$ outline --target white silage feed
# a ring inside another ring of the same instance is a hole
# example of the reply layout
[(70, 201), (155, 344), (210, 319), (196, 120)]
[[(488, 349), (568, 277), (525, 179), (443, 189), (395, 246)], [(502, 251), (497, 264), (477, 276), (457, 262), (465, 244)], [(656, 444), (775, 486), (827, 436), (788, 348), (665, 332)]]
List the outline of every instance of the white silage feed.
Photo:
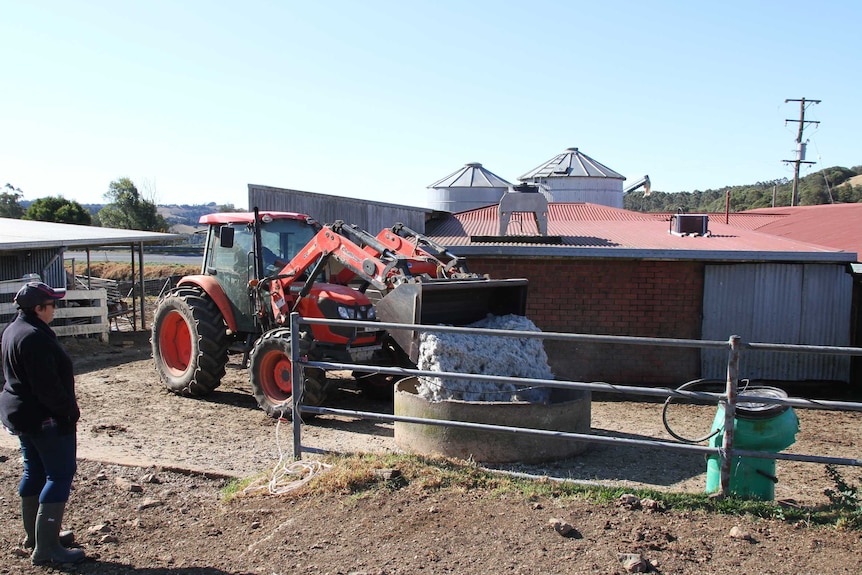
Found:
[[(422, 370), (543, 379), (554, 379), (541, 339), (506, 337), (453, 333), (433, 333), (425, 332), (420, 334), (418, 368)], [(510, 383), (501, 383), (433, 377), (421, 377), (417, 391), (420, 396), (429, 401), (434, 402), (450, 399), (476, 402), (480, 401), (548, 403), (550, 388), (518, 386)], [(527, 317), (515, 315), (489, 316), (466, 327), (535, 332), (541, 331)]]

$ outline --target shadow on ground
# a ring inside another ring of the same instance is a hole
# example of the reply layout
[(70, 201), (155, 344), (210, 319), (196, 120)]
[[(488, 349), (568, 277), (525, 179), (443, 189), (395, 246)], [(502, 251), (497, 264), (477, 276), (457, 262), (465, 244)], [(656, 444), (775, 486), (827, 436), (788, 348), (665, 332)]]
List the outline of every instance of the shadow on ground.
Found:
[[(616, 483), (624, 481), (667, 487), (696, 478), (706, 472), (706, 458), (702, 454), (674, 452), (665, 449), (621, 444), (590, 443), (585, 452), (577, 456), (543, 464), (529, 465), (518, 464), (510, 465), (485, 465), (491, 469), (502, 470), (561, 479), (588, 482), (603, 482)], [(641, 440), (655, 440), (655, 438), (641, 435), (615, 432), (605, 432), (593, 429), (590, 434)]]

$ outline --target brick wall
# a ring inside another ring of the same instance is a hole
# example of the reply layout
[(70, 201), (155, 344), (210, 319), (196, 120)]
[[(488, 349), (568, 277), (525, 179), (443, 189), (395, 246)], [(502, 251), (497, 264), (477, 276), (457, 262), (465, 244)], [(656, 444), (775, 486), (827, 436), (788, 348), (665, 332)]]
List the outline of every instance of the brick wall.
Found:
[[(488, 274), (494, 278), (526, 277), (529, 281), (527, 315), (542, 331), (671, 338), (699, 339), (701, 332), (704, 263), (684, 262), (547, 258), (533, 259), (470, 257), (469, 262), (471, 271)], [(700, 351), (696, 349), (545, 341), (545, 347), (557, 378), (576, 380), (675, 385), (700, 377)]]

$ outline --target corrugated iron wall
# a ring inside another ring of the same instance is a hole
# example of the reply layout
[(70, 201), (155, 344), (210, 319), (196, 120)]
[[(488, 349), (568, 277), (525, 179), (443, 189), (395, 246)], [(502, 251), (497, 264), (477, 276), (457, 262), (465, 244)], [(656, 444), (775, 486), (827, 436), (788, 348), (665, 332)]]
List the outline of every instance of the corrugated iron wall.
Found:
[[(852, 295), (852, 279), (842, 264), (759, 264), (706, 265), (705, 271), (702, 339), (710, 340), (726, 340), (732, 335), (738, 335), (746, 342), (850, 346), (850, 326)], [(850, 381), (850, 358), (845, 356), (817, 355), (804, 353), (742, 351), (739, 377), (764, 380), (803, 381), (813, 380)], [(726, 375), (727, 351), (703, 350), (702, 355), (702, 377), (724, 379)]]
[(261, 210), (296, 212), (306, 214), (323, 223), (331, 223), (337, 220), (341, 220), (348, 224), (353, 224), (374, 234), (399, 222), (416, 231), (425, 233), (425, 214), (431, 210), (368, 201), (265, 186), (259, 186), (249, 184), (249, 210), (257, 207)]
[(0, 280), (14, 280), (22, 278), (26, 274), (37, 273), (44, 282), (53, 287), (66, 287), (66, 276), (63, 267), (63, 249), (53, 248), (37, 249), (11, 251), (0, 252)]

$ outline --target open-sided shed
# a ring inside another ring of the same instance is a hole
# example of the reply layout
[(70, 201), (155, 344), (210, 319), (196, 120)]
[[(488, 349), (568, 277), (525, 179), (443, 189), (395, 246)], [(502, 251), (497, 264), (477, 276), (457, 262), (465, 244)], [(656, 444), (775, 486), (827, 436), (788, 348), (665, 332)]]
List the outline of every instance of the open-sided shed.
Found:
[[(0, 323), (4, 324), (10, 320), (15, 308), (12, 299), (18, 288), (31, 273), (37, 275), (46, 283), (54, 287), (75, 288), (68, 280), (64, 265), (64, 252), (71, 247), (87, 252), (87, 260), (82, 271), (90, 269), (89, 253), (91, 249), (112, 246), (128, 247), (133, 273), (137, 272), (143, 284), (144, 245), (176, 239), (181, 236), (173, 234), (34, 221), (0, 218)], [(106, 301), (104, 297), (100, 300), (88, 294), (75, 294), (73, 289), (67, 297), (69, 303), (78, 302), (68, 307), (59, 309), (57, 315), (58, 325), (56, 330), (60, 336), (86, 332), (86, 328), (59, 325), (63, 320), (78, 317), (90, 317), (92, 302)], [(141, 326), (144, 327), (143, 299), (133, 293), (132, 314), (140, 310)], [(98, 329), (108, 330), (106, 321)]]

